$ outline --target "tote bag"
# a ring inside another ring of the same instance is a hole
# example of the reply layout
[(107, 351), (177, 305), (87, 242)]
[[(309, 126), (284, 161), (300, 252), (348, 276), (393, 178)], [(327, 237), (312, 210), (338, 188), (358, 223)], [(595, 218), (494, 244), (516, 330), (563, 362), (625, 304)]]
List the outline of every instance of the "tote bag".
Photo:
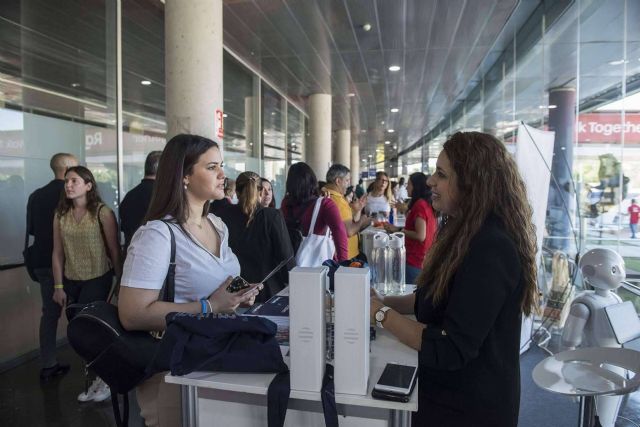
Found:
[(333, 259), (335, 252), (335, 245), (331, 235), (331, 230), (327, 227), (326, 235), (317, 235), (313, 233), (323, 198), (318, 198), (315, 205), (308, 233), (303, 239), (296, 254), (296, 265), (300, 267), (316, 267), (321, 266), (324, 261), (328, 259)]

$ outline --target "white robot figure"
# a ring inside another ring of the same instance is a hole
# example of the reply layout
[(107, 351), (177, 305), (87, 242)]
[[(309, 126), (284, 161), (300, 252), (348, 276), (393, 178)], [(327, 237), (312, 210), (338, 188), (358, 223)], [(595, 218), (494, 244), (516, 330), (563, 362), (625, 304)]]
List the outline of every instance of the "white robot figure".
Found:
[[(606, 314), (604, 308), (622, 302), (621, 298), (612, 291), (618, 288), (626, 276), (624, 260), (617, 252), (609, 249), (598, 248), (589, 251), (581, 259), (579, 264), (584, 280), (595, 289), (582, 292), (572, 302), (570, 312), (564, 327), (562, 338), (562, 344), (565, 348), (572, 349), (578, 346), (587, 347), (622, 347), (617, 341)], [(600, 424), (604, 427), (614, 427), (623, 396), (601, 396), (596, 399), (596, 409)], [(626, 375), (624, 369), (608, 366), (609, 369), (621, 375)]]

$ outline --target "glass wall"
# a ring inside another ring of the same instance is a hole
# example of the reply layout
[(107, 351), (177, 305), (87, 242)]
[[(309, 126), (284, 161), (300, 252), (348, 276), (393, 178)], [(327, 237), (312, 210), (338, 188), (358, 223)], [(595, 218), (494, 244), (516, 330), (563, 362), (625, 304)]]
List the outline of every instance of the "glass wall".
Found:
[(122, 129), (123, 133), (123, 195), (135, 186), (139, 184), (144, 175), (144, 163), (148, 153), (155, 150), (162, 150), (165, 144), (166, 126), (165, 117), (164, 28), (164, 6), (159, 2), (121, 2), (122, 7), (123, 111)]
[(1, 28), (0, 37), (0, 168), (0, 238), (4, 243), (0, 249), (0, 265), (21, 263), (25, 231), (26, 203), (29, 194), (54, 178), (49, 165), (50, 156), (59, 152), (70, 152), (94, 172), (102, 196), (111, 207), (117, 208), (117, 172), (115, 118), (115, 3), (110, 1), (95, 1), (90, 4), (65, 2), (55, 4), (42, 0), (29, 0), (18, 2), (2, 2), (0, 9)]
[(252, 171), (261, 174), (259, 150), (259, 140), (255, 140), (257, 136), (256, 128), (259, 122), (254, 119), (255, 113), (260, 109), (258, 88), (254, 88), (254, 76), (229, 54), (225, 52), (224, 59), (224, 150), (225, 172), (227, 176), (234, 179), (243, 171)]
[(274, 197), (277, 207), (284, 196), (284, 192), (286, 176), (287, 127), (287, 103), (283, 97), (264, 83), (262, 87), (262, 145), (264, 164), (264, 169), (263, 176), (272, 182)]
[[(21, 263), (25, 224), (26, 201), (30, 193), (49, 182), (53, 177), (49, 164), (50, 157), (57, 152), (72, 153), (95, 174), (103, 200), (117, 212), (119, 200), (143, 178), (145, 157), (150, 151), (163, 149), (166, 141), (164, 47), (164, 6), (162, 2), (122, 2), (122, 155), (118, 155), (116, 112), (116, 2), (112, 0), (52, 3), (42, 0), (3, 1), (0, 7), (0, 193), (0, 239), (7, 243), (0, 248), (0, 266)], [(287, 165), (303, 159), (307, 116), (225, 50), (224, 57), (224, 153), (227, 175), (232, 178), (246, 170), (252, 170), (273, 181), (276, 203), (283, 198)], [(123, 195), (118, 192), (119, 179), (122, 183)], [(122, 177), (118, 176), (119, 161), (122, 165)]]
[(403, 161), (407, 171), (432, 168), (447, 136), (459, 130), (481, 130), (499, 136), (514, 153), (518, 126), (521, 121), (539, 129), (555, 131), (556, 155), (551, 170), (559, 184), (551, 183), (544, 246), (563, 250), (571, 254), (598, 246), (616, 250), (625, 258), (628, 276), (640, 278), (640, 244), (630, 236), (628, 208), (633, 198), (640, 199), (640, 27), (636, 24), (640, 12), (640, 2), (628, 0), (598, 2), (591, 0), (577, 0), (567, 8), (556, 8), (555, 3), (542, 4), (506, 44), (497, 61), (480, 78), (477, 87), (425, 136), (422, 142), (428, 147), (427, 159), (418, 160), (419, 147), (405, 154)]

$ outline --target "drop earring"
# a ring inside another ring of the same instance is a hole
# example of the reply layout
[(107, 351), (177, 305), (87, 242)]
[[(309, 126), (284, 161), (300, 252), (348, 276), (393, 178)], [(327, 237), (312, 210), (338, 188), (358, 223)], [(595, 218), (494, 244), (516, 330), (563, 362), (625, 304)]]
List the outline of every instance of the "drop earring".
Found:
[(184, 190), (186, 191), (188, 187), (188, 185), (186, 184), (184, 184)]

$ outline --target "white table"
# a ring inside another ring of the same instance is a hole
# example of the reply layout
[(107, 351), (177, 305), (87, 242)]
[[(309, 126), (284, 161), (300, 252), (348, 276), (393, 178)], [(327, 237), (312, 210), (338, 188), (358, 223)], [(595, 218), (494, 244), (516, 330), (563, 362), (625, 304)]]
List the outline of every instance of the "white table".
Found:
[[(227, 373), (195, 372), (184, 376), (167, 375), (164, 380), (168, 383), (183, 385), (183, 411), (184, 427), (227, 426), (240, 427), (267, 426), (267, 389), (275, 374)], [(388, 332), (378, 329), (376, 340), (371, 342), (370, 374), (368, 392), (365, 396), (358, 395), (336, 394), (340, 427), (406, 426), (410, 425), (410, 411), (417, 411), (417, 385), (412, 394), (410, 401), (406, 403), (378, 400), (371, 398), (371, 390), (388, 362), (396, 362), (417, 367), (417, 352), (401, 343)], [(291, 390), (285, 426), (325, 426), (321, 403), (320, 393)], [(285, 362), (290, 362), (285, 356)]]

